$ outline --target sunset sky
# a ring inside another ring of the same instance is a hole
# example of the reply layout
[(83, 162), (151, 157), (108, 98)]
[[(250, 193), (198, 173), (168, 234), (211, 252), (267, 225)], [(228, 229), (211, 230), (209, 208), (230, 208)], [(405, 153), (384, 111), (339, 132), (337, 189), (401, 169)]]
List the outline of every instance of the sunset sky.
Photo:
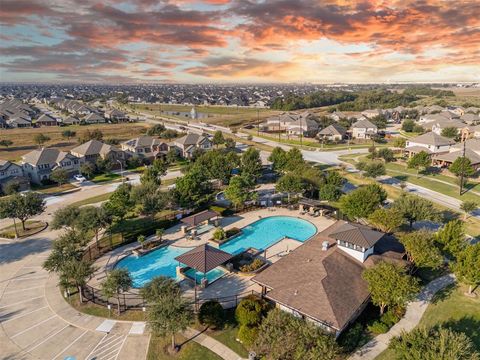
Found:
[(131, 1), (53, 0), (0, 0), (0, 81), (97, 82), (180, 82), (184, 83), (231, 82), (303, 82), (322, 83), (345, 82), (400, 82), (480, 81), (480, 0), (453, 1), (425, 0), (378, 1), (316, 0), (255, 1), (251, 0), (164, 1), (146, 0)]

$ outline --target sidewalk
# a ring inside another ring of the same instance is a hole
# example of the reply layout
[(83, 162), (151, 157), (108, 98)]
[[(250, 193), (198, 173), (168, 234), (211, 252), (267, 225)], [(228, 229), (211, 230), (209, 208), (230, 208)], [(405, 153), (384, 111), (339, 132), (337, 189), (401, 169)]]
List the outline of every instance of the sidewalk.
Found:
[(188, 328), (183, 334), (185, 337), (194, 341), (217, 354), (222, 358), (226, 360), (242, 360), (242, 358), (232, 350), (213, 338), (202, 333), (192, 328)]
[(441, 290), (455, 281), (455, 275), (449, 274), (434, 280), (425, 286), (413, 302), (409, 303), (404, 317), (386, 333), (377, 336), (354, 353), (349, 359), (352, 360), (365, 360), (374, 359), (381, 353), (388, 348), (388, 344), (392, 338), (398, 336), (404, 331), (409, 332), (417, 326), (434, 295)]

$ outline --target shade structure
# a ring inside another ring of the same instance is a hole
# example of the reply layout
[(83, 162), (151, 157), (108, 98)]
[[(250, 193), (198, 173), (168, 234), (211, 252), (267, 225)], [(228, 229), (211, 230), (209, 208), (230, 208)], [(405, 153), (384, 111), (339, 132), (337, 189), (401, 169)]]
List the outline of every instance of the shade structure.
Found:
[(215, 211), (209, 210), (205, 210), (203, 211), (181, 219), (181, 222), (185, 223), (191, 226), (196, 226), (201, 223), (210, 219), (218, 216), (218, 215)]
[(197, 247), (175, 258), (178, 261), (204, 274), (228, 261), (232, 258), (232, 255), (219, 249), (206, 244)]

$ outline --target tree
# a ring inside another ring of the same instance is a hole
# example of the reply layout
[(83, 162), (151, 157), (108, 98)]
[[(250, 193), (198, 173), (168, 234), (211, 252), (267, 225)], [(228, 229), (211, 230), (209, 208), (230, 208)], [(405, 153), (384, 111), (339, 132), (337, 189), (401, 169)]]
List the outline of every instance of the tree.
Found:
[(256, 180), (260, 177), (262, 169), (262, 165), (259, 151), (253, 147), (249, 147), (241, 156), (241, 166), (240, 164), (242, 174), (248, 174), (252, 176)]
[(455, 273), (459, 280), (468, 285), (469, 285), (469, 289), (468, 294), (472, 296), (473, 287), (480, 285), (480, 243), (477, 243), (473, 245), (468, 245), (462, 252), (458, 254), (456, 263), (455, 263), (453, 268)]
[(478, 204), (474, 201), (465, 201), (461, 204), (460, 208), (463, 212), (464, 210), (464, 221), (466, 221), (469, 213), (471, 213), (477, 209), (478, 209)]
[(472, 167), (471, 162), (468, 158), (464, 157), (459, 157), (450, 165), (449, 170), (451, 172), (455, 175), (460, 178), (461, 178), (463, 174), (463, 177), (470, 177), (474, 175), (476, 170)]
[(403, 121), (402, 126), (402, 130), (406, 132), (413, 132), (414, 126), (415, 126), (415, 122), (414, 121), (410, 119), (407, 119)]
[(13, 220), (14, 224), (15, 234), (16, 238), (18, 238), (18, 232), (15, 219), (16, 219), (15, 204), (12, 198), (3, 198), (5, 199), (0, 199), (0, 219), (9, 218)]
[(435, 221), (439, 220), (440, 216), (434, 205), (431, 201), (421, 198), (415, 195), (403, 194), (394, 202), (393, 207), (396, 209), (402, 214), (403, 218), (409, 222), (410, 228), (412, 228), (414, 222), (421, 221)]
[(459, 132), (457, 128), (453, 127), (446, 127), (442, 129), (441, 134), (443, 136), (449, 138), (453, 138), (457, 137)]
[(390, 263), (382, 261), (370, 268), (364, 270), (362, 277), (368, 282), (368, 289), (371, 295), (371, 300), (373, 304), (380, 307), (380, 315), (384, 314), (385, 308), (390, 307), (404, 307), (408, 301), (412, 299), (419, 290), (418, 280), (405, 273), (405, 270), (400, 266)]
[(103, 207), (87, 206), (81, 208), (76, 222), (78, 227), (80, 231), (84, 232), (93, 231), (98, 248), (99, 245), (98, 243), (99, 239), (98, 237), (101, 229), (105, 228), (109, 225), (111, 221), (111, 217), (107, 213)]
[(286, 166), (287, 160), (286, 152), (280, 147), (275, 147), (272, 151), (268, 158), (268, 159), (272, 164), (272, 166), (273, 170), (278, 171), (282, 171), (284, 170)]
[(0, 146), (5, 147), (7, 148), (13, 144), (13, 141), (9, 140), (7, 140), (3, 139), (5, 140), (0, 140)]
[(236, 176), (231, 178), (228, 187), (224, 190), (225, 197), (227, 200), (231, 201), (236, 210), (239, 206), (243, 206), (246, 201), (253, 199), (254, 195), (252, 191), (254, 187), (254, 182), (252, 178), (248, 175)]
[(471, 339), (464, 333), (441, 327), (418, 327), (408, 333), (402, 332), (400, 336), (392, 339), (388, 347), (394, 352), (395, 359), (404, 360), (435, 360), (439, 359), (472, 360), (477, 360), (480, 358)]
[(452, 259), (456, 259), (459, 254), (464, 250), (467, 244), (465, 236), (464, 223), (458, 220), (452, 220), (444, 225), (441, 229), (437, 231), (436, 235), (436, 239), (437, 243), (441, 246), (442, 250), (448, 257)]
[(132, 287), (133, 283), (128, 270), (120, 268), (118, 268), (108, 272), (106, 280), (102, 284), (102, 293), (106, 296), (107, 300), (115, 295), (116, 295), (117, 305), (117, 311), (120, 316), (120, 293), (127, 291)]
[(299, 175), (292, 173), (287, 173), (280, 178), (277, 182), (275, 188), (277, 192), (286, 192), (288, 195), (288, 200), (290, 203), (290, 197), (292, 193), (297, 194), (302, 192), (304, 187), (303, 184), (302, 179)]
[(175, 196), (180, 206), (187, 207), (199, 207), (205, 204), (210, 200), (211, 192), (211, 185), (204, 171), (199, 168), (194, 166), (191, 170), (187, 172), (184, 176), (177, 179), (175, 183)]
[(177, 150), (173, 148), (172, 148), (167, 152), (166, 156), (166, 160), (168, 164), (172, 164), (176, 162), (179, 158), (179, 155)]
[(340, 198), (340, 208), (343, 213), (351, 219), (355, 219), (366, 218), (378, 208), (386, 199), (387, 195), (384, 189), (379, 184), (371, 184), (369, 185), (363, 186)]
[(64, 169), (58, 168), (54, 170), (53, 170), (50, 175), (50, 179), (55, 182), (59, 184), (60, 186), (68, 181), (69, 175), (67, 171)]
[(236, 143), (234, 139), (230, 138), (226, 138), (225, 141), (225, 148), (229, 150), (232, 150), (236, 148)]
[(43, 213), (45, 206), (45, 202), (42, 198), (40, 194), (33, 192), (28, 192), (24, 194), (15, 194), (11, 196), (10, 200), (12, 203), (13, 215), (21, 221), (23, 230), (26, 231), (25, 225), (26, 221), (30, 218), (36, 215)]
[(428, 153), (424, 151), (420, 151), (420, 152), (414, 155), (408, 160), (407, 165), (408, 168), (413, 168), (417, 170), (417, 178), (418, 176), (420, 171), (424, 171), (429, 166), (431, 162), (430, 157)]
[[(340, 197), (342, 193), (342, 187), (345, 181), (338, 171), (333, 170), (331, 171), (327, 171), (323, 180), (320, 185), (319, 190), (319, 198), (322, 200), (333, 201), (337, 201)], [(305, 171), (303, 174), (305, 175)]]
[(385, 162), (390, 162), (395, 161), (395, 159), (394, 154), (392, 150), (388, 148), (382, 148), (378, 150), (378, 157), (382, 158)]
[(316, 359), (329, 360), (337, 359), (340, 350), (333, 336), (326, 333), (319, 327), (302, 319), (296, 317), (284, 311), (277, 309), (270, 311), (258, 330), (255, 342), (253, 347), (258, 356), (267, 359), (284, 359), (301, 360), (305, 359), (312, 360)]
[(223, 133), (219, 130), (217, 130), (214, 134), (212, 141), (212, 142), (218, 149), (218, 146), (225, 143), (225, 138), (224, 140)]
[(80, 165), (80, 173), (89, 179), (92, 178), (95, 173), (96, 168), (95, 165), (89, 162), (85, 162)]
[(164, 125), (162, 124), (155, 124), (147, 130), (146, 135), (149, 136), (160, 136), (166, 129)]
[(50, 139), (49, 137), (41, 133), (36, 135), (35, 135), (33, 139), (36, 144), (40, 146), (49, 141)]
[(101, 130), (97, 129), (95, 129), (91, 131), (88, 128), (82, 135), (80, 139), (79, 137), (79, 142), (82, 143), (83, 143), (87, 142), (91, 140), (95, 140), (102, 141), (103, 139), (103, 134)]
[(372, 226), (381, 231), (387, 233), (391, 233), (399, 227), (403, 222), (403, 218), (401, 213), (397, 209), (393, 208), (379, 208), (369, 215), (368, 221)]
[(132, 186), (127, 183), (119, 186), (112, 194), (107, 202), (103, 204), (103, 207), (109, 216), (118, 218), (119, 220), (123, 220), (129, 210), (133, 208), (134, 204), (132, 200), (130, 195)]
[(419, 230), (413, 232), (407, 233), (400, 237), (400, 241), (404, 246), (408, 261), (418, 268), (426, 268), (437, 269), (442, 265), (443, 259), (441, 252), (436, 246), (435, 241), (435, 237), (432, 232), (425, 230)]
[(402, 137), (395, 137), (392, 142), (392, 146), (398, 148), (405, 148), (406, 144), (406, 139)]
[(21, 186), (19, 181), (14, 179), (5, 183), (4, 187), (3, 185), (3, 190), (4, 194), (9, 195), (11, 195), (19, 192)]
[(65, 139), (69, 140), (74, 137), (76, 136), (76, 132), (71, 130), (66, 130), (62, 132), (62, 137), (67, 138)]
[(52, 222), (50, 224), (53, 229), (57, 230), (66, 227), (70, 228), (71, 230), (75, 230), (77, 225), (78, 218), (80, 214), (80, 207), (73, 205), (68, 205), (67, 207), (61, 208), (54, 213)]
[(364, 173), (364, 176), (373, 178), (377, 178), (378, 177), (386, 174), (386, 171), (384, 163), (380, 161), (370, 161), (365, 165), (363, 169)]
[(378, 129), (385, 129), (387, 124), (387, 119), (382, 115), (378, 115), (369, 120), (371, 121), (370, 122), (377, 126)]
[(83, 301), (82, 293), (82, 289), (86, 284), (88, 278), (95, 272), (95, 268), (93, 267), (91, 263), (83, 260), (74, 259), (70, 259), (63, 264), (61, 268), (60, 276), (59, 277), (61, 286), (65, 288), (74, 287), (78, 289), (80, 303), (84, 302)]
[(302, 167), (304, 166), (305, 162), (303, 158), (303, 156), (301, 152), (298, 148), (292, 147), (286, 154), (286, 159), (285, 170), (290, 171), (296, 171)]
[(172, 339), (172, 349), (176, 349), (175, 334), (179, 331), (183, 331), (189, 326), (193, 318), (193, 313), (190, 303), (182, 295), (180, 287), (173, 279), (162, 277), (155, 278), (141, 290), (141, 294), (150, 304), (147, 314), (147, 323), (152, 332), (155, 336), (164, 336), (171, 333)]
[(217, 329), (222, 328), (225, 321), (225, 312), (222, 306), (218, 301), (214, 300), (209, 300), (201, 305), (198, 315), (198, 319), (200, 323), (205, 326), (209, 327), (213, 329)]

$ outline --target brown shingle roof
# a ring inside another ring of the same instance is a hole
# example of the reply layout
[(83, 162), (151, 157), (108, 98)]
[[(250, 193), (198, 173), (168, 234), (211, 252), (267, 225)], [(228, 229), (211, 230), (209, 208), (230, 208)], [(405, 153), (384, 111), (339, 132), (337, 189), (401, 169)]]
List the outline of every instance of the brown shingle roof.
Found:
[(178, 261), (194, 269), (203, 273), (206, 273), (211, 270), (228, 261), (232, 258), (232, 255), (219, 249), (213, 247), (207, 244), (203, 244), (175, 258)]
[(373, 230), (369, 227), (358, 224), (350, 223), (343, 223), (336, 231), (330, 233), (330, 237), (335, 239), (344, 241), (353, 244), (366, 248), (370, 248), (385, 235), (383, 233)]
[(203, 211), (181, 219), (182, 222), (188, 224), (192, 226), (195, 226), (201, 223), (214, 217), (218, 216), (218, 215), (215, 211), (209, 210), (205, 210)]
[(437, 146), (445, 146), (455, 144), (455, 141), (452, 140), (437, 134), (433, 132), (430, 132), (423, 134), (407, 141), (410, 143), (418, 143)]

